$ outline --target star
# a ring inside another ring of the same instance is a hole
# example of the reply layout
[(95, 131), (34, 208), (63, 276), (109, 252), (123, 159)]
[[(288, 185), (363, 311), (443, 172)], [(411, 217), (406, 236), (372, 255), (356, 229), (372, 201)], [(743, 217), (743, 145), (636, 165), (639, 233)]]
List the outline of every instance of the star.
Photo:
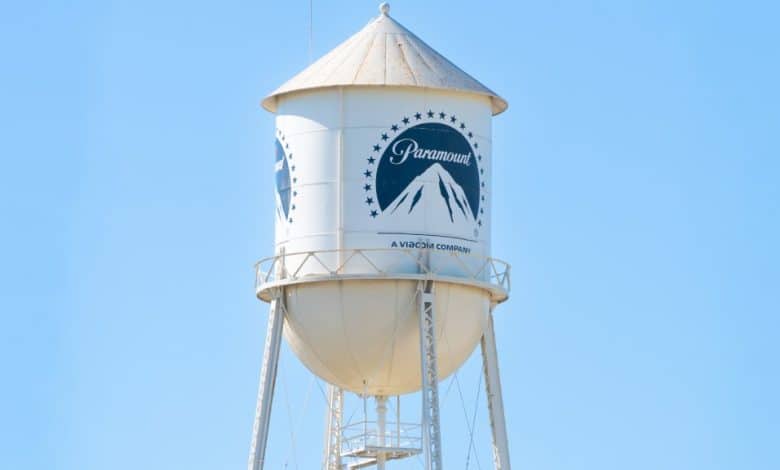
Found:
[(407, 117), (404, 117), (402, 120), (402, 121), (404, 124), (408, 124), (410, 121), (411, 120)]
[(482, 202), (483, 201), (485, 200), (485, 196), (483, 194), (481, 197)]
[(454, 123), (458, 120), (457, 119), (455, 116), (451, 116), (450, 119), (451, 122)]
[(399, 127), (398, 125), (394, 124), (391, 126), (391, 130), (395, 132), (396, 131), (398, 131)]
[(471, 132), (469, 132), (468, 135), (469, 138), (472, 138), (473, 137), (473, 133)]
[(481, 187), (484, 188), (485, 186), (484, 180), (482, 183), (481, 181)]
[(293, 196), (297, 196), (297, 191), (293, 191)]
[(289, 154), (288, 158), (290, 161), (293, 157), (293, 154), (291, 154), (293, 153)]
[(283, 134), (281, 138), (282, 138), (282, 141), (286, 140), (285, 139), (285, 137)]
[(481, 153), (479, 156), (478, 154), (478, 160), (481, 161), (482, 159)]
[(366, 198), (366, 203), (369, 205), (373, 204), (373, 198), (369, 197)]
[(480, 169), (480, 174), (484, 174), (484, 169)]
[(430, 109), (427, 113), (428, 117), (431, 118), (434, 116), (434, 112), (431, 110)]
[(370, 170), (366, 170), (364, 173), (364, 176), (367, 177), (371, 177), (372, 173)]
[(465, 129), (466, 127), (465, 123), (461, 122), (460, 127), (460, 129)]
[(378, 215), (378, 211), (374, 210), (373, 209), (370, 213), (370, 214), (372, 218), (376, 218)]
[(479, 144), (477, 143), (474, 144), (475, 149), (479, 147)]
[(293, 221), (293, 219), (291, 218), (289, 218), (289, 222), (292, 223)]
[(297, 178), (293, 178), (292, 180), (294, 184), (295, 183), (297, 182)]
[(385, 133), (384, 132), (381, 136), (381, 138), (383, 141), (387, 141), (388, 139), (388, 135)]
[(296, 208), (297, 207), (293, 204), (291, 207), (291, 210), (295, 210)]
[(292, 165), (291, 167), (291, 171), (295, 171), (295, 167), (296, 169), (295, 165)]
[(380, 148), (380, 145), (374, 145), (373, 148), (374, 151), (379, 152)]
[(371, 186), (370, 184), (365, 184), (364, 186), (364, 190), (366, 191), (370, 191), (372, 187)]
[(418, 112), (414, 114), (414, 116), (416, 120), (420, 120), (422, 118), (422, 114)]
[(369, 156), (367, 159), (368, 163), (370, 164), (374, 164), (375, 160), (376, 160), (373, 156)]
[(480, 209), (480, 214), (484, 214), (484, 209)]
[(478, 224), (481, 228), (482, 224), (481, 219), (479, 222), (478, 220)]
[(446, 116), (447, 115), (443, 112), (440, 112), (439, 115), (440, 119), (444, 119)]

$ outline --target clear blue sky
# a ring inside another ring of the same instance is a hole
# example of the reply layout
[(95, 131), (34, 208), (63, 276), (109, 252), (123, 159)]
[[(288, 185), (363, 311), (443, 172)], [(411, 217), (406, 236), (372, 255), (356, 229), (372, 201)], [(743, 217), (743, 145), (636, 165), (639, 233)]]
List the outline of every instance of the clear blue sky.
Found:
[[(496, 313), (513, 462), (519, 470), (603, 470), (778, 469), (780, 370), (780, 193), (780, 39), (777, 2), (673, 1), (416, 2), (395, 0), (391, 14), (434, 47), (506, 98), (511, 108), (494, 121), (494, 254), (513, 263), (513, 298)], [(118, 2), (10, 2), (0, 12), (0, 209), (2, 214), (0, 288), (0, 467), (6, 469), (235, 469), (246, 465), (267, 307), (253, 298), (253, 261), (272, 252), (273, 117), (258, 106), (261, 97), (308, 64), (308, 1), (134, 1)], [(321, 453), (322, 395), (286, 348), (282, 364), (284, 398), (277, 399), (269, 468), (313, 468)], [(318, 57), (364, 25), (377, 11), (377, 1), (314, 1), (314, 54)], [(445, 450), (450, 468), (464, 468), (463, 413), (456, 399), (445, 405)], [(472, 406), (478, 378), (474, 357), (459, 374), (467, 406)], [(488, 469), (487, 422), (482, 411), (477, 416), (481, 466)], [(296, 458), (291, 458), (289, 421), (296, 422)]]

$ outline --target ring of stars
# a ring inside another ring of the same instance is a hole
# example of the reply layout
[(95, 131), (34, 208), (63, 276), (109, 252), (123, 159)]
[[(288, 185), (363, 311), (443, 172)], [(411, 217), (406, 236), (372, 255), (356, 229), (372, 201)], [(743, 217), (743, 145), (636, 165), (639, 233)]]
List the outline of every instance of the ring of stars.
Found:
[(375, 218), (379, 215), (380, 211), (375, 192), (375, 183), (377, 162), (384, 150), (385, 146), (392, 142), (391, 133), (396, 135), (405, 128), (413, 127), (420, 121), (443, 121), (466, 138), (471, 146), (479, 168), (480, 182), (480, 208), (476, 223), (478, 227), (483, 227), (482, 217), (485, 211), (484, 207), (486, 200), (486, 187), (484, 179), (484, 168), (482, 164), (483, 157), (479, 152), (479, 144), (473, 132), (469, 131), (466, 124), (455, 115), (446, 113), (442, 111), (436, 112), (431, 109), (403, 116), (399, 123), (393, 123), (389, 128), (390, 132), (384, 131), (380, 134), (380, 142), (373, 145), (372, 150), (366, 157), (367, 166), (362, 174), (364, 181), (363, 188), (365, 195), (364, 201), (368, 208), (370, 217)]

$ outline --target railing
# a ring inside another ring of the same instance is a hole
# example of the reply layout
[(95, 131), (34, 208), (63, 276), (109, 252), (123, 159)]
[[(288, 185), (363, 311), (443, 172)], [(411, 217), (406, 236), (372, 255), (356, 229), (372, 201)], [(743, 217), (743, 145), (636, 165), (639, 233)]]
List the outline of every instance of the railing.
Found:
[(385, 277), (408, 278), (423, 278), (442, 277), (457, 281), (486, 284), (492, 290), (502, 291), (504, 298), (510, 289), (510, 265), (503, 261), (493, 258), (467, 254), (426, 249), (400, 248), (388, 248), (384, 249), (364, 249), (320, 250), (281, 254), (260, 260), (256, 265), (256, 287), (259, 292), (273, 285), (310, 280), (314, 281), (318, 277), (347, 277), (378, 278)]
[(377, 423), (373, 421), (361, 421), (342, 427), (342, 455), (371, 447), (378, 447), (402, 449), (420, 449), (422, 444), (421, 431), (421, 425), (416, 423), (403, 423), (387, 422), (382, 441), (377, 430)]

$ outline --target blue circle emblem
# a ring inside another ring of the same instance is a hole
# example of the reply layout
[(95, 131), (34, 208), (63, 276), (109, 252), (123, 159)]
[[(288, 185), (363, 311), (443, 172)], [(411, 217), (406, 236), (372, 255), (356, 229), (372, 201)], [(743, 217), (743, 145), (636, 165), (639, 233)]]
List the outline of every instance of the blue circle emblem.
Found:
[(295, 209), (294, 199), (297, 194), (292, 185), (298, 181), (293, 175), (295, 169), (295, 165), (291, 163), (294, 154), (288, 152), (289, 145), (281, 131), (277, 131), (277, 138), (275, 142), (275, 175), (277, 199), (277, 213), (281, 219), (293, 223), (292, 213)]
[(381, 142), (373, 146), (373, 152), (367, 158), (368, 166), (363, 175), (365, 179), (364, 188), (370, 217), (375, 218), (381, 214), (391, 214), (399, 216), (433, 210), (443, 212), (442, 220), (459, 225), (466, 223), (475, 228), (482, 226), (485, 201), (482, 160), (477, 139), (456, 116), (430, 111), (426, 113), (417, 113), (403, 119), (380, 136)]

